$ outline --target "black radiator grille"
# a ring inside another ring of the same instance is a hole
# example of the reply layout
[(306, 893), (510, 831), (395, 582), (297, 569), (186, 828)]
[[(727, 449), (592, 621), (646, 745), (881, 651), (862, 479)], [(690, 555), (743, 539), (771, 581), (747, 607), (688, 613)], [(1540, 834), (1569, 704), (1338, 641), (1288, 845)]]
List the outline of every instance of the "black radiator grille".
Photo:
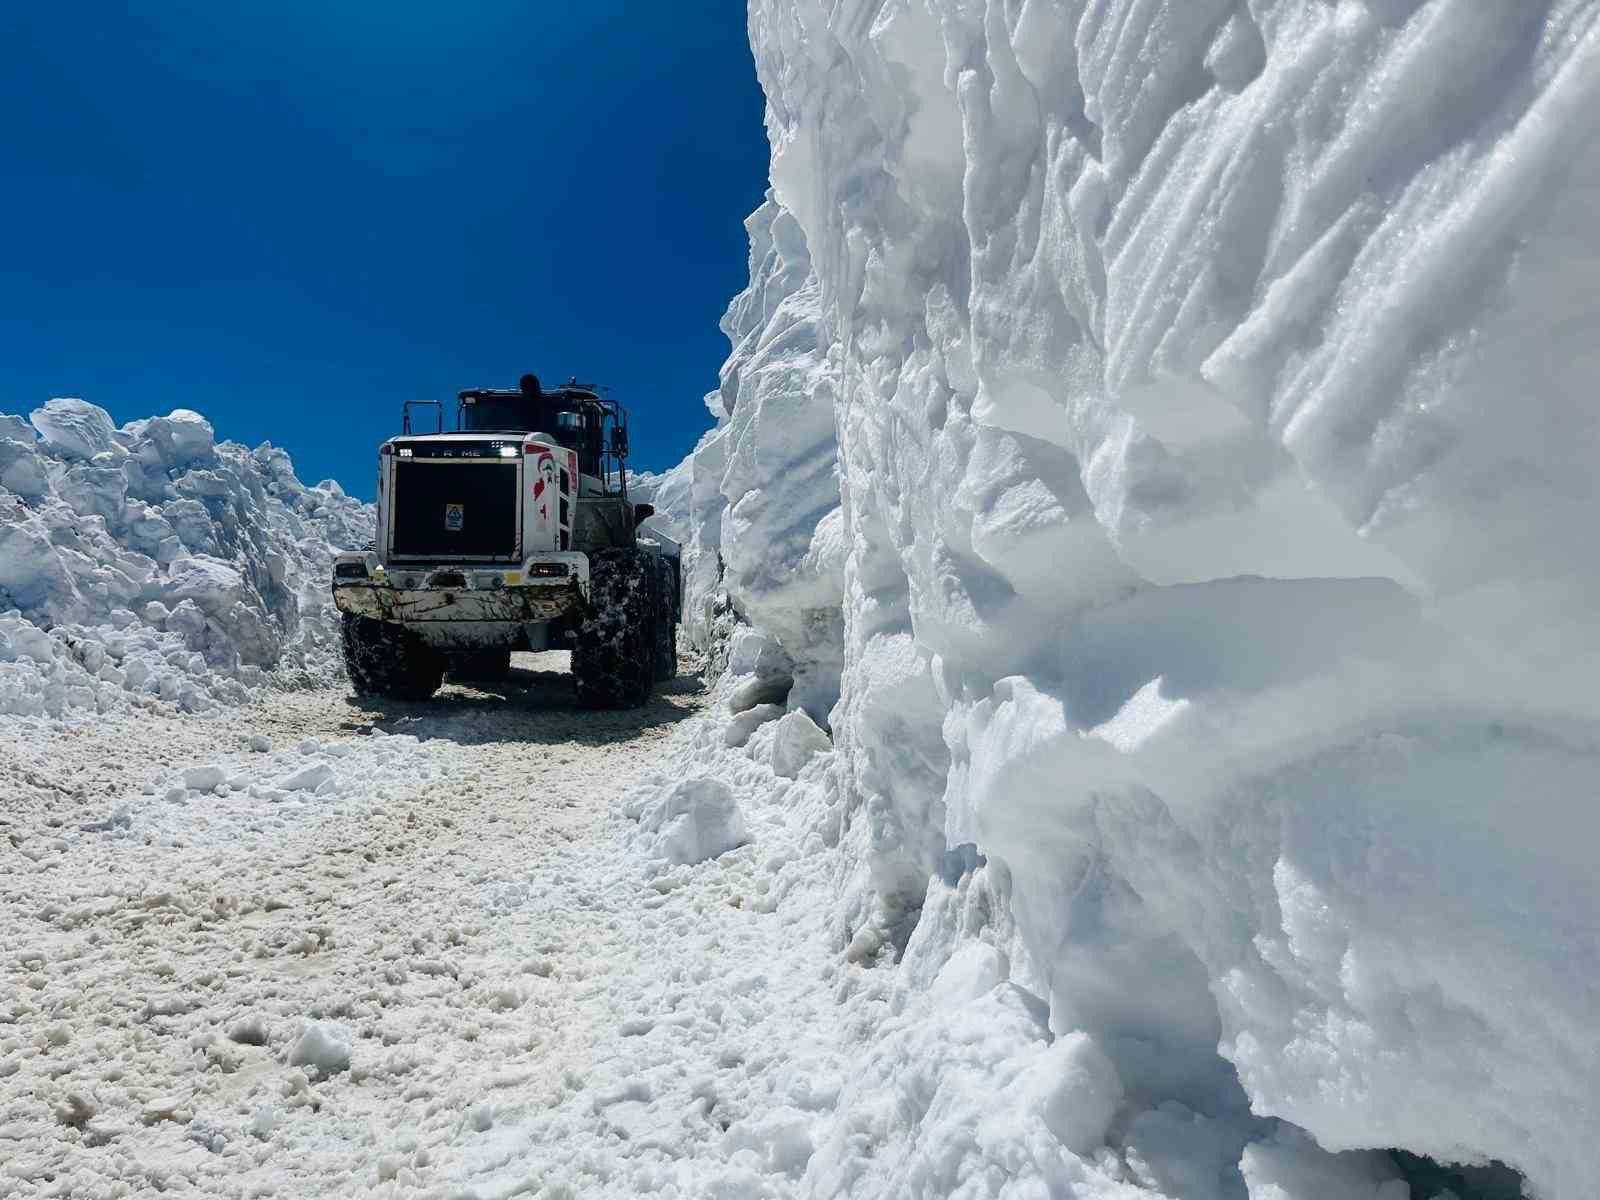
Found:
[(518, 523), (520, 503), (518, 463), (477, 460), (443, 462), (409, 461), (396, 457), (392, 515), (393, 557), (462, 560), (482, 559), (516, 561), (519, 557)]

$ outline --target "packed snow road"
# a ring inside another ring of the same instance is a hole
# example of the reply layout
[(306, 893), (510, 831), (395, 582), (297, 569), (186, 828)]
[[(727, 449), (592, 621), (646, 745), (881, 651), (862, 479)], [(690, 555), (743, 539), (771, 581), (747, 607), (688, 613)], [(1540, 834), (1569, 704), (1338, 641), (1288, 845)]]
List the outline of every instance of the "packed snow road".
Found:
[[(149, 1194), (256, 1196), (539, 1194), (547, 1182), (570, 1180), (580, 1194), (628, 1194), (684, 1184), (686, 1196), (734, 1171), (760, 1196), (804, 1167), (805, 1157), (767, 1162), (772, 1136), (731, 1165), (725, 1137), (736, 1118), (760, 1114), (772, 1084), (746, 1065), (750, 1043), (796, 1051), (793, 1026), (821, 1027), (832, 972), (817, 936), (780, 937), (749, 847), (677, 872), (647, 869), (613, 803), (661, 758), (674, 730), (703, 704), (697, 683), (685, 678), (638, 712), (579, 712), (548, 656), (522, 656), (510, 684), (451, 688), (430, 704), (361, 706), (337, 690), (289, 694), (217, 717), (106, 716), (98, 724), (7, 729), (0, 785), (0, 1195), (98, 1197)], [(832, 1077), (813, 1058), (805, 1077)]]

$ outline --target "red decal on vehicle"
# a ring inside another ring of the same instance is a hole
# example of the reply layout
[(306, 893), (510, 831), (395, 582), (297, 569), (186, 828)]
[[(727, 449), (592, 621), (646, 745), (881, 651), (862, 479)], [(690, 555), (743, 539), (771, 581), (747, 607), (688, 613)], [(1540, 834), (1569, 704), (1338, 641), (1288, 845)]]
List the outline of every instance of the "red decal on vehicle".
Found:
[[(537, 458), (533, 494), (536, 501), (543, 496), (547, 488), (554, 484), (556, 476), (556, 469), (553, 456), (548, 450), (542, 450)], [(539, 509), (542, 519), (548, 519), (548, 508), (547, 504)]]

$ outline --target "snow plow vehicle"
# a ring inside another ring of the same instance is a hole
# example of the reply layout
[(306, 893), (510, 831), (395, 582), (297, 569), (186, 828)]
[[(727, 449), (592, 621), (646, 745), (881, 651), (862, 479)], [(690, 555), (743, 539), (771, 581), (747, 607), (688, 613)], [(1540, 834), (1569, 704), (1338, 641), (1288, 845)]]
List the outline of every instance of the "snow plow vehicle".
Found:
[[(618, 708), (644, 705), (657, 683), (676, 676), (676, 629), (681, 613), (681, 549), (667, 539), (640, 533), (652, 506), (631, 503), (627, 493), (627, 414), (621, 405), (576, 380), (547, 390), (530, 374), (514, 389), (472, 389), (459, 392), (455, 432), (444, 432), (444, 408), (435, 401), (409, 401), (403, 408), (402, 433), (380, 447), (376, 536), (368, 551), (340, 554), (333, 565), (333, 598), (341, 613), (344, 660), (356, 694), (418, 700), (434, 694), (448, 670), (455, 679), (496, 679), (509, 673), (511, 652), (569, 649), (577, 701), (588, 707)], [(436, 409), (436, 430), (413, 434), (412, 410), (420, 405)]]

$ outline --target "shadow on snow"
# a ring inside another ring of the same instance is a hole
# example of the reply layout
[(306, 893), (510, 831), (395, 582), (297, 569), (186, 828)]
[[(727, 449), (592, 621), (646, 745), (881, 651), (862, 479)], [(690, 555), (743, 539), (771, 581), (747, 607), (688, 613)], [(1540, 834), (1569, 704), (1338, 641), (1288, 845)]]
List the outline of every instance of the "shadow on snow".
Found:
[(426, 701), (415, 702), (376, 697), (346, 697), (352, 715), (341, 727), (358, 734), (379, 730), (387, 734), (408, 734), (422, 739), (441, 738), (468, 745), (517, 741), (539, 744), (609, 745), (627, 742), (651, 730), (663, 730), (691, 717), (703, 688), (699, 675), (683, 674), (658, 686), (650, 701), (637, 709), (601, 710), (577, 706), (568, 672), (514, 667), (503, 681), (447, 682), (438, 694)]

